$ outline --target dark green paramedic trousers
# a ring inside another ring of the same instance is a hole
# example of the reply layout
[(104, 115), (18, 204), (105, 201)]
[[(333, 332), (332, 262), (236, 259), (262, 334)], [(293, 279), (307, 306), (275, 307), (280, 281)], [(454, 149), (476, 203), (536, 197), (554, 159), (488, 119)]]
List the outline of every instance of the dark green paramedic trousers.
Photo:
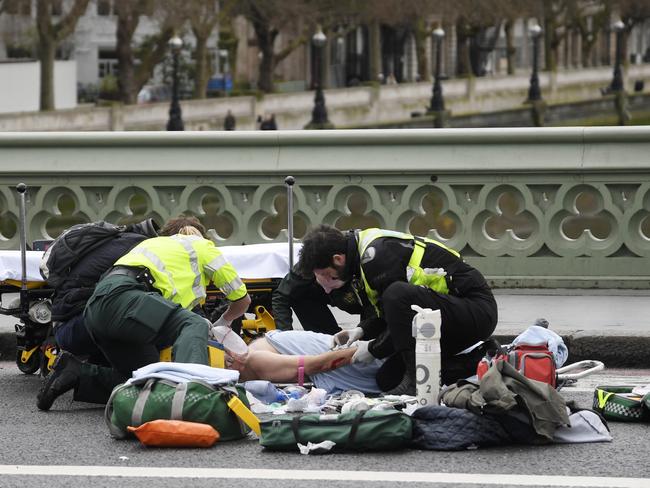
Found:
[(130, 377), (133, 371), (143, 366), (159, 361), (159, 350), (172, 345), (173, 361), (209, 365), (207, 348), (208, 332), (209, 327), (204, 318), (162, 297), (159, 293), (147, 291), (146, 287), (131, 277), (122, 275), (111, 275), (99, 282), (84, 311), (84, 323), (91, 336), (111, 364), (112, 368), (103, 367), (84, 363), (79, 384), (75, 390), (74, 400), (96, 403), (106, 403), (113, 388)]

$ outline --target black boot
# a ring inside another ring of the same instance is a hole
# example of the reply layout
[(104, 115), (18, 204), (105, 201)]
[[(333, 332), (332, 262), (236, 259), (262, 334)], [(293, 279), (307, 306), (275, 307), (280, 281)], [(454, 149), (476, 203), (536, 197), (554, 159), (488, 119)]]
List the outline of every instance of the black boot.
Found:
[(50, 373), (46, 379), (37, 396), (37, 407), (41, 410), (46, 411), (50, 409), (55, 399), (74, 388), (78, 385), (81, 371), (82, 362), (69, 352), (62, 351), (56, 360)]
[(416, 396), (416, 382), (415, 359), (415, 350), (406, 350), (401, 352), (401, 356), (405, 366), (405, 372), (402, 379), (398, 385), (388, 391), (383, 393), (387, 395), (407, 395)]

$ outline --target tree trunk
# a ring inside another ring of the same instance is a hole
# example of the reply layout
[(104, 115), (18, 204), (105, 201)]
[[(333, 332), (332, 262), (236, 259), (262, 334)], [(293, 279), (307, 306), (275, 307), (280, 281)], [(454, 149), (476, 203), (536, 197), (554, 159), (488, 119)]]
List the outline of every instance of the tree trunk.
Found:
[[(382, 71), (381, 54), (381, 41), (380, 26), (378, 20), (373, 20), (369, 27), (369, 72), (370, 78), (373, 82), (379, 80), (379, 75)], [(384, 74), (384, 78), (388, 75)]]
[(128, 7), (122, 6), (123, 10), (118, 11), (117, 21), (116, 44), (116, 50), (119, 68), (118, 75), (118, 83), (119, 97), (122, 102), (126, 104), (135, 104), (137, 101), (137, 94), (135, 91), (135, 77), (134, 56), (131, 43), (133, 34), (137, 25), (139, 18), (137, 15), (130, 11)]
[(53, 39), (41, 36), (39, 42), (40, 79), (40, 111), (55, 110), (54, 89), (54, 62), (56, 49), (56, 45)]
[(266, 93), (271, 93), (274, 87), (273, 78), (273, 71), (275, 66), (274, 53), (274, 44), (275, 36), (267, 25), (262, 25), (258, 24), (255, 29), (257, 34), (258, 42), (258, 47), (262, 55), (260, 60), (258, 72), (258, 89)]
[(472, 77), (473, 73), (471, 67), (471, 61), (469, 45), (469, 37), (467, 34), (467, 28), (462, 20), (456, 24), (457, 42), (457, 75), (463, 77)]
[(266, 93), (271, 93), (274, 87), (273, 78), (273, 69), (274, 65), (273, 58), (273, 53), (272, 49), (264, 48), (266, 49), (261, 49), (262, 55), (259, 66), (258, 81), (258, 89)]
[(426, 55), (426, 41), (428, 38), (428, 34), (424, 20), (421, 18), (416, 21), (414, 27), (414, 35), (417, 66), (419, 81), (431, 81), (431, 70), (429, 61)]
[(40, 68), (40, 110), (51, 110), (55, 109), (54, 92), (54, 61), (57, 47), (63, 39), (67, 37), (73, 32), (78, 20), (86, 10), (89, 0), (75, 0), (67, 14), (56, 24), (52, 24), (52, 0), (38, 0), (36, 4), (36, 27), (38, 39)]
[(592, 53), (595, 42), (596, 36), (594, 36), (594, 40), (590, 40), (585, 38), (587, 36), (581, 36), (581, 56), (582, 66), (585, 68), (591, 67), (593, 65), (592, 60)]
[(196, 45), (196, 49), (195, 53), (196, 59), (196, 68), (194, 92), (194, 98), (201, 99), (206, 98), (207, 88), (210, 75), (209, 68), (207, 45), (208, 37), (197, 36), (195, 31)]
[(38, 55), (40, 63), (40, 110), (54, 110), (54, 60), (56, 49), (56, 37), (52, 27), (51, 9), (51, 5), (49, 1), (37, 2), (36, 24), (38, 39)]
[(545, 67), (546, 71), (557, 72), (557, 40), (554, 33), (555, 31), (555, 23), (547, 19), (545, 22), (544, 32), (546, 33), (543, 37), (544, 41)]
[(512, 76), (515, 72), (515, 60), (516, 48), (514, 44), (514, 27), (512, 19), (509, 19), (505, 22), (504, 27), (506, 42), (507, 69), (507, 74)]

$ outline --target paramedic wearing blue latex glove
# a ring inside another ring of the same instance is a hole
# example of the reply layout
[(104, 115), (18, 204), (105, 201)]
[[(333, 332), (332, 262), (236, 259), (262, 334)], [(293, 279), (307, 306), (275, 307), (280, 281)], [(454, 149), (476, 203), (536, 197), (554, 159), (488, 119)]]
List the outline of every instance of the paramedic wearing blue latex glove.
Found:
[(148, 364), (159, 361), (159, 351), (172, 345), (173, 361), (208, 365), (207, 345), (209, 326), (204, 318), (189, 310), (205, 302), (207, 284), (212, 281), (224, 294), (230, 304), (218, 322), (227, 325), (247, 310), (251, 300), (243, 283), (232, 266), (210, 240), (205, 238), (205, 229), (193, 216), (173, 220), (174, 230), (163, 228), (161, 232), (170, 235), (145, 240), (119, 259), (98, 284), (84, 311), (84, 321), (89, 333), (110, 363), (112, 368), (101, 367), (81, 362), (71, 354), (65, 352), (58, 357), (52, 372), (46, 380), (38, 396), (37, 407), (48, 411), (56, 397), (74, 388), (74, 400), (105, 404), (114, 387), (131, 376), (132, 371)]
[[(363, 340), (353, 358), (353, 362), (368, 362), (375, 358), (389, 358), (376, 377), (383, 391), (393, 394), (415, 394), (415, 341), (412, 335), (413, 304), (440, 311), (442, 319), (441, 340), (443, 380), (445, 382), (445, 362), (452, 362), (455, 354), (490, 336), (497, 324), (497, 305), (492, 293), (481, 273), (464, 262), (457, 252), (436, 241), (398, 232), (376, 228), (344, 233), (331, 226), (321, 225), (305, 234), (300, 254), (301, 272), (304, 276), (313, 273), (325, 290), (339, 288), (346, 283), (355, 283), (375, 307), (376, 319), (362, 322), (358, 328), (340, 332), (333, 336), (333, 345), (354, 345)], [(405, 373), (392, 378), (390, 373), (398, 368)]]

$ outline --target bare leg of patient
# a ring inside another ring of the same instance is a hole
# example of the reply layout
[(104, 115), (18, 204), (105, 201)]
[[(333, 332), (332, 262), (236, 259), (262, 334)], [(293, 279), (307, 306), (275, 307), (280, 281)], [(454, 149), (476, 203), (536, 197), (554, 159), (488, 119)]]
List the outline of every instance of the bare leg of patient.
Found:
[[(240, 381), (247, 381), (257, 379), (267, 380), (273, 382), (296, 382), (298, 378), (298, 360), (299, 356), (279, 354), (265, 339), (252, 343), (247, 358), (242, 362), (235, 359), (232, 368), (240, 371)], [(307, 376), (332, 370), (350, 364), (356, 347), (332, 351), (310, 356), (304, 356), (304, 368)]]

